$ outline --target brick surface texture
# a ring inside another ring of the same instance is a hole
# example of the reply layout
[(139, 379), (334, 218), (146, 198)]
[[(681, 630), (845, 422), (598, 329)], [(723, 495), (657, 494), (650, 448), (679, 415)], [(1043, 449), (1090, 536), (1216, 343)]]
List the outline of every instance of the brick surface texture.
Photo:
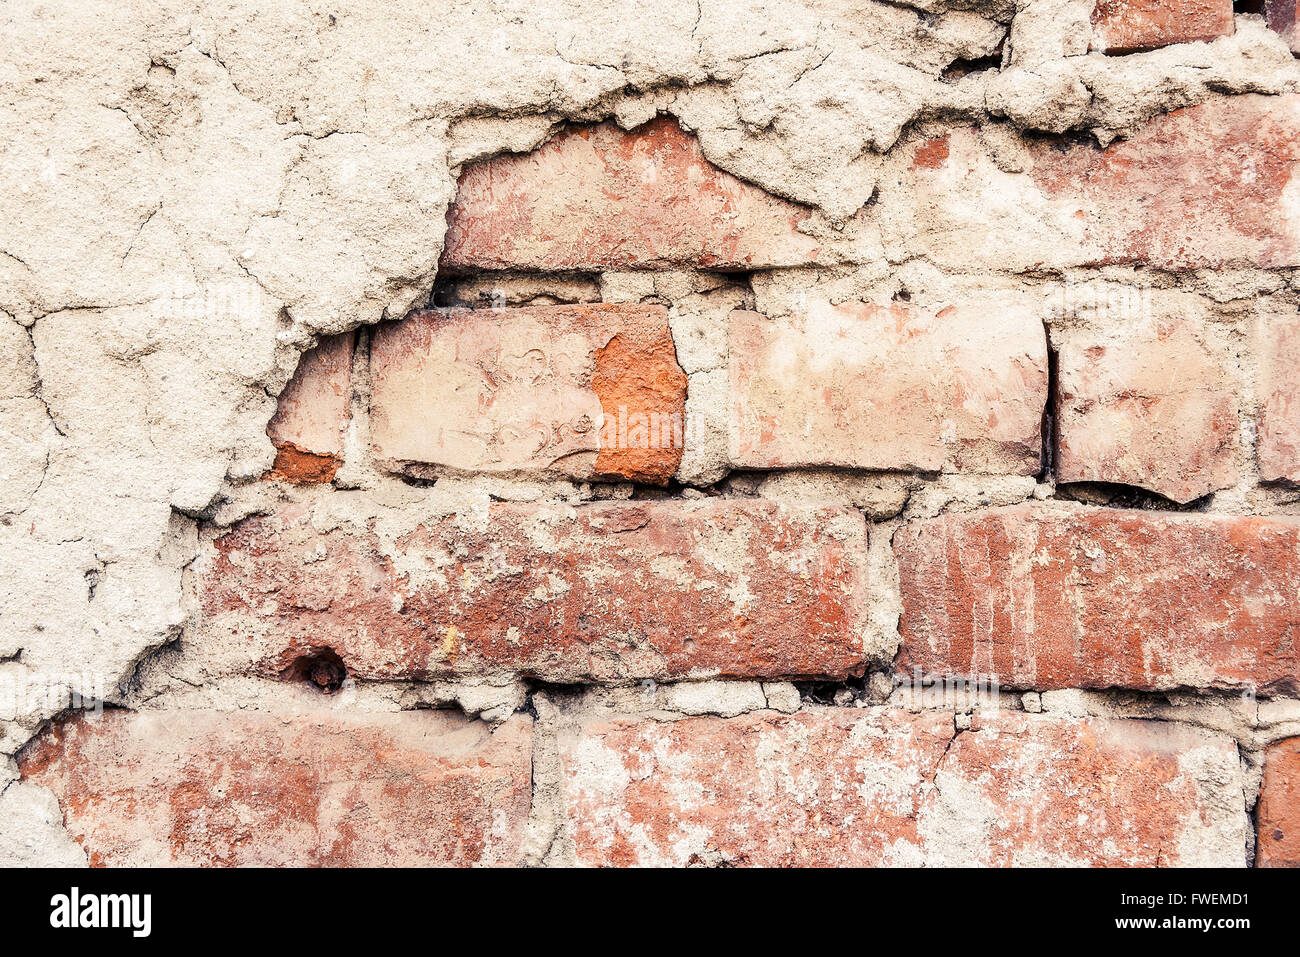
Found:
[(1300, 44), (1294, 0), (914, 0), (610, 3), (351, 3), (347, 9), (164, 11), (126, 0), (90, 14), (61, 2), (4, 11), (0, 238), (0, 866), (1300, 867)]

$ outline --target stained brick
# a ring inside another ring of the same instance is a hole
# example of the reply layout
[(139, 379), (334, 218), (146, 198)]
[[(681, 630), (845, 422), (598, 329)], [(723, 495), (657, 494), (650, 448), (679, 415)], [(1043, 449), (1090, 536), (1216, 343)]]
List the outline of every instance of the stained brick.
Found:
[[(1239, 265), (1275, 268), (1300, 266), (1300, 236), (1293, 217), (1296, 169), (1300, 169), (1300, 95), (1225, 97), (1156, 117), (1127, 139), (1117, 140), (1104, 150), (1085, 144), (1026, 144), (1023, 173), (1001, 170), (974, 129), (955, 129), (947, 138), (947, 154), (939, 161), (927, 141), (911, 146), (913, 162), (893, 183), (884, 185), (877, 207), (889, 246), (899, 255), (921, 256), (952, 268), (968, 270), (975, 264), (1003, 270), (1137, 263), (1172, 269), (1195, 269)], [(918, 153), (927, 157), (927, 163), (915, 163)]]
[(1300, 312), (1289, 315), (1270, 317), (1262, 323), (1256, 340), (1261, 359), (1258, 389), (1261, 405), (1257, 454), (1261, 477), (1267, 481), (1281, 480), (1300, 481)]
[(578, 478), (605, 477), (664, 484), (673, 476), (684, 448), (686, 376), (678, 365), (665, 309), (661, 306), (583, 305), (489, 310), (454, 310), (420, 313), (377, 329), (372, 349), (371, 435), (376, 454), (391, 467), (418, 475), (436, 471), (427, 465), (463, 472), (553, 472)]
[(1055, 473), (1060, 482), (1099, 481), (1140, 486), (1183, 504), (1236, 483), (1239, 422), (1236, 396), (1227, 354), (1203, 325), (1190, 321), (1134, 322), (1119, 331), (1106, 334), (1080, 330), (1067, 337), (1059, 350)]
[(808, 217), (808, 210), (772, 195), (712, 166), (704, 157), (696, 139), (682, 132), (676, 121), (665, 116), (628, 133), (611, 123), (566, 131), (532, 153), (497, 157), (466, 167), (451, 211), (441, 267), (452, 272), (470, 269), (517, 269), (556, 270), (680, 266), (742, 268), (800, 265), (825, 259), (821, 243), (797, 229)]
[(1290, 519), (1087, 509), (1024, 505), (970, 514), (951, 514), (906, 525), (894, 535), (903, 602), (898, 670), (938, 675), (995, 677), (1002, 685), (1035, 689), (1120, 687), (1147, 690), (1254, 686), (1268, 693), (1300, 688), (1300, 666), (1294, 641), (1300, 627), (1300, 523)]
[(865, 595), (866, 522), (853, 510), (735, 500), (610, 503), (581, 506), (502, 504), (483, 515), (466, 515), (377, 531), (368, 523), (317, 523), (309, 506), (286, 506), (273, 516), (250, 519), (216, 541), (198, 573), (205, 633), (235, 655), (222, 666), (271, 675), (291, 675), (294, 661), (320, 647), (331, 648), (359, 678), (408, 678), (517, 673), (558, 681), (694, 677), (848, 676), (864, 669), (862, 618)]
[(631, 718), (593, 719), (560, 739), (560, 752), (568, 831), (578, 862), (594, 865), (680, 865), (696, 863), (766, 866), (817, 865), (1154, 865), (1243, 863), (1246, 820), (1243, 804), (1207, 797), (1207, 784), (1239, 787), (1239, 761), (1232, 740), (1183, 727), (1140, 721), (1060, 720), (1004, 712), (977, 716), (969, 732), (955, 733), (950, 712), (811, 708), (789, 717), (765, 712), (727, 719), (702, 717), (663, 723)]
[(1300, 867), (1300, 738), (1289, 738), (1270, 747), (1266, 753), (1260, 794), (1257, 808), (1256, 867)]
[(296, 371), (280, 395), (276, 412), (268, 426), (268, 434), (278, 451), (271, 477), (297, 483), (330, 481), (341, 465), (344, 433), (349, 418), (354, 334), (347, 333), (325, 338), (314, 348), (303, 354)]
[(1040, 469), (1041, 421), (1047, 394), (1047, 346), (1041, 319), (1020, 302), (1008, 299), (986, 304), (926, 309), (853, 303), (837, 306), (822, 303), (791, 319), (771, 319), (741, 310), (731, 315), (729, 339), (730, 411), (730, 459), (737, 467), (766, 468), (827, 465), (874, 469), (910, 469), (1033, 474)]
[(414, 866), (518, 863), (531, 801), (531, 719), (514, 715), (493, 732), (483, 723), (440, 711), (360, 715), (172, 710), (165, 712), (113, 712), (58, 724), (22, 752), (19, 766), (26, 777), (52, 789), (62, 805), (69, 834), (87, 849), (92, 864), (107, 866)]
[(1233, 0), (1098, 0), (1092, 16), (1093, 32), (1092, 48), (1111, 53), (1121, 53), (1152, 49), (1175, 43), (1206, 41), (1234, 34)]

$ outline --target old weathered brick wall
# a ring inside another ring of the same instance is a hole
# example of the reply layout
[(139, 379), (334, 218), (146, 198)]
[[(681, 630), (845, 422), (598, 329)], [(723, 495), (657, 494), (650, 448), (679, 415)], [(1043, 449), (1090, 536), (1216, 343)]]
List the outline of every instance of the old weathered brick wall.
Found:
[(237, 6), (20, 4), (6, 10), (5, 126), (26, 131), (1, 149), (0, 252), (5, 368), (0, 489), (0, 863), (183, 864), (1300, 865), (1300, 42), (1292, 0), (908, 0), (902, 3), (700, 1), (627, 7), (573, 1), (520, 5)]

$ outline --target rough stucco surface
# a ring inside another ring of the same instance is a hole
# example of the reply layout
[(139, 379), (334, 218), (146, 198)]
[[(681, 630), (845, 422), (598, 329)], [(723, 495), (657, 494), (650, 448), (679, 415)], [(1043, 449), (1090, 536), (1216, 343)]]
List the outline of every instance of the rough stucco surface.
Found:
[[(749, 283), (686, 271), (655, 276), (603, 272), (597, 299), (670, 302), (668, 320), (700, 430), (676, 472), (682, 487), (713, 485), (727, 475), (725, 326), (736, 309), (797, 316), (806, 300), (889, 299), (902, 289), (922, 300), (981, 285), (1011, 297), (1077, 266), (1110, 265), (1101, 282), (1123, 281), (1134, 257), (1103, 264), (1053, 208), (1052, 177), (1071, 162), (1067, 145), (1141, 138), (1173, 112), (1205, 102), (1226, 114), (1239, 93), (1290, 116), (1300, 93), (1300, 67), (1284, 39), (1250, 16), (1212, 43), (1181, 43), (1119, 58), (1090, 50), (1092, 4), (1075, 0), (798, 0), (443, 2), (221, 4), (10, 0), (0, 15), (0, 223), (0, 678), (53, 685), (133, 709), (174, 701), (195, 708), (297, 694), (207, 670), (203, 649), (186, 658), (194, 631), (196, 557), (243, 517), (274, 512), (278, 487), (263, 481), (277, 455), (266, 428), (301, 355), (323, 337), (398, 318), (430, 304), (459, 177), (470, 162), (538, 148), (571, 122), (625, 129), (671, 115), (715, 167), (765, 192), (763, 211), (798, 203), (800, 236), (853, 246), (853, 265), (770, 271)], [(1018, 466), (999, 478), (915, 474), (928, 460), (895, 475), (845, 472), (741, 476), (735, 489), (754, 496), (808, 499), (890, 519), (1020, 502), (1044, 487)], [(562, 479), (447, 477), (429, 489), (352, 465), (364, 437), (346, 415), (337, 485), (369, 496), (348, 519), (382, 537), (444, 515), (483, 515), (490, 500), (574, 502), (623, 494), (618, 488)], [(1300, 205), (1291, 185), (1274, 206), (1266, 254), (1243, 245), (1266, 268), (1198, 259), (1164, 261), (1150, 281), (1235, 310), (1242, 324), (1295, 314)], [(0, 704), (1, 864), (84, 861), (48, 788), (20, 777), (15, 756), (64, 706), (18, 694)], [(524, 705), (525, 687), (509, 681), (361, 690), (383, 708), (451, 706), (498, 721)], [(879, 565), (884, 597), (864, 613), (864, 664), (883, 667), (897, 644), (897, 580), (886, 533), (873, 531), (861, 559)], [(1244, 447), (1227, 442), (1228, 467), (1211, 480), (1224, 512), (1296, 512), (1295, 498), (1254, 492)], [(1266, 727), (1213, 698), (1188, 707), (1227, 710), (1213, 754), (1259, 747), (1300, 722), (1284, 702)], [(1218, 861), (1245, 862), (1253, 758), (1245, 763), (1247, 805), (1213, 814)], [(534, 805), (524, 860), (561, 861), (577, 852), (547, 838), (564, 826)], [(914, 203), (909, 178), (954, 176), (967, 170), (944, 209)], [(742, 686), (770, 709), (791, 689), (778, 682)], [(1059, 707), (1110, 715), (1120, 706), (1104, 696), (1067, 701)], [(553, 796), (562, 787), (558, 756), (542, 775), (534, 793)], [(539, 708), (558, 722), (595, 704), (565, 700)], [(525, 302), (590, 301), (553, 287), (525, 294)], [(721, 715), (736, 692), (721, 689), (700, 710)], [(1032, 421), (1015, 431), (1017, 463), (1032, 431)], [(1174, 475), (1179, 500), (1205, 490)], [(682, 713), (681, 705), (655, 701), (656, 713)], [(986, 197), (1015, 198), (1018, 215)], [(1136, 213), (1111, 210), (1125, 229)], [(311, 520), (330, 529), (326, 505)]]

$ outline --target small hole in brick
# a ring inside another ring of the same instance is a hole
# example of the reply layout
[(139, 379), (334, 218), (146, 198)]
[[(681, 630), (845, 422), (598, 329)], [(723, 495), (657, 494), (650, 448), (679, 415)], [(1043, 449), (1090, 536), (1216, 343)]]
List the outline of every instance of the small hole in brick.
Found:
[(341, 657), (330, 648), (319, 648), (298, 657), (282, 674), (283, 679), (294, 681), (304, 681), (325, 693), (332, 693), (339, 690), (347, 676), (347, 669)]
[(1284, 832), (1280, 829), (1275, 829), (1272, 836), (1275, 841), (1280, 841), (1284, 839)]

